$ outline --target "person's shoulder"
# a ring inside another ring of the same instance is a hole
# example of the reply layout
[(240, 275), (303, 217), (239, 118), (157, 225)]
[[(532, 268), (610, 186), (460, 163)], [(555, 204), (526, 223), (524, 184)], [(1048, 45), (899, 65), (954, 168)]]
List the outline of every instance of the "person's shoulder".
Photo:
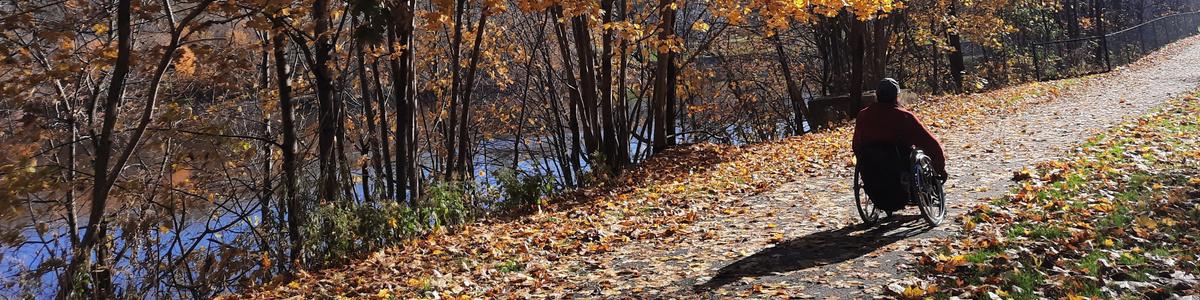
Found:
[(920, 123), (920, 119), (912, 112), (901, 107), (894, 107), (891, 114), (909, 122)]
[(898, 106), (894, 107), (895, 111), (908, 117), (910, 117), (915, 118), (915, 114), (914, 114), (910, 111)]
[(864, 116), (874, 112), (873, 105), (867, 105), (867, 106), (860, 108), (857, 113), (858, 116)]
[(859, 111), (862, 112), (866, 111), (873, 112), (886, 112), (892, 110), (895, 106), (885, 105), (878, 102), (863, 106)]

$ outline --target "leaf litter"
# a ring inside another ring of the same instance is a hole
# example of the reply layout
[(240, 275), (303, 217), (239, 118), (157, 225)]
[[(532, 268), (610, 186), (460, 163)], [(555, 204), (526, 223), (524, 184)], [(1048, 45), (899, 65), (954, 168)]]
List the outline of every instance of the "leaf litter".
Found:
[[(340, 298), (413, 299), (617, 297), (634, 298), (692, 295), (678, 288), (711, 278), (717, 262), (727, 260), (705, 252), (681, 253), (669, 260), (647, 258), (658, 249), (672, 249), (687, 241), (705, 240), (743, 245), (728, 258), (745, 257), (771, 242), (775, 234), (740, 237), (723, 237), (724, 230), (709, 230), (695, 225), (706, 220), (748, 217), (759, 221), (764, 213), (748, 208), (747, 198), (801, 178), (817, 176), (847, 177), (853, 165), (848, 152), (850, 127), (843, 126), (824, 132), (740, 147), (704, 143), (677, 147), (653, 158), (608, 184), (582, 189), (558, 196), (537, 214), (510, 220), (495, 220), (440, 230), (375, 253), (344, 267), (301, 273), (293, 280), (260, 287), (232, 298)], [(1020, 85), (980, 94), (933, 97), (919, 104), (915, 112), (931, 124), (936, 134), (959, 127), (978, 128), (991, 116), (1008, 114), (1063, 98), (1098, 81), (1085, 78)], [(812, 298), (803, 285), (750, 283), (747, 289), (716, 291), (715, 296), (743, 297)], [(839, 227), (846, 222), (846, 214), (817, 210), (807, 219), (827, 227)], [(829, 285), (831, 274), (817, 274), (809, 271), (804, 281)], [(787, 239), (800, 225), (779, 223), (777, 228)], [(628, 272), (630, 262), (638, 262), (636, 267), (654, 273)], [(902, 285), (901, 294), (916, 294), (917, 289)], [(867, 292), (883, 292), (879, 287), (866, 286)], [(869, 259), (880, 251), (865, 255)]]

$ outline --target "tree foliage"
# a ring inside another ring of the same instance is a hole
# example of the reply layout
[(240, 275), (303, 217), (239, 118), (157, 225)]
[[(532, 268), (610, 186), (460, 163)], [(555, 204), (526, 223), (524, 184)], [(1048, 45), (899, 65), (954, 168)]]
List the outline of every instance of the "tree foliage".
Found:
[[(26, 264), (0, 267), (6, 278), (1, 284), (33, 297), (209, 297), (250, 285), (277, 282), (308, 268), (330, 266), (358, 254), (482, 217), (526, 213), (552, 193), (616, 185), (633, 167), (682, 144), (709, 142), (747, 144), (814, 132), (830, 112), (807, 106), (815, 96), (850, 94), (860, 104), (862, 91), (880, 77), (897, 77), (912, 91), (935, 93), (981, 90), (1032, 79), (1024, 43), (1081, 34), (1097, 25), (1083, 17), (1091, 6), (1081, 1), (866, 0), (862, 1), (720, 0), (707, 1), (569, 0), (295, 0), (64, 0), (5, 2), (0, 9), (0, 189), (0, 235), (7, 256), (29, 258)], [(1151, 3), (1119, 1), (1103, 21), (1119, 26), (1190, 7), (1186, 1)]]

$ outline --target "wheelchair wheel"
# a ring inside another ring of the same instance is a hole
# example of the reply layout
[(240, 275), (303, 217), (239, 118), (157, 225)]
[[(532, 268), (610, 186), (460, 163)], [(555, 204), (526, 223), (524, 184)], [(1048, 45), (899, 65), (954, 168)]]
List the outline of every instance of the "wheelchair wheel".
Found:
[(855, 167), (853, 187), (856, 207), (859, 215), (865, 224), (872, 225), (878, 222), (880, 218), (879, 210), (876, 209), (873, 203), (866, 194), (864, 189), (858, 166)]
[(938, 179), (935, 171), (933, 171), (931, 162), (929, 158), (922, 153), (917, 155), (917, 162), (919, 166), (918, 179), (916, 183), (918, 188), (917, 203), (923, 217), (931, 226), (937, 226), (942, 222), (946, 214), (945, 196), (943, 189), (943, 183)]

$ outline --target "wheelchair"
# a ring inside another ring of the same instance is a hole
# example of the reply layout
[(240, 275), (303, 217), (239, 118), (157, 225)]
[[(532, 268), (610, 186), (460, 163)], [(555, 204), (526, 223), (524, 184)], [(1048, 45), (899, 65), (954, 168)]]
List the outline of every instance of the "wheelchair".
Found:
[[(946, 214), (945, 197), (943, 189), (944, 180), (940, 179), (932, 165), (931, 159), (920, 150), (910, 146), (906, 147), (885, 146), (873, 148), (875, 154), (874, 159), (859, 159), (855, 166), (853, 189), (858, 213), (864, 223), (868, 225), (875, 225), (881, 218), (882, 210), (876, 208), (866, 189), (874, 186), (884, 186), (880, 182), (884, 179), (895, 179), (900, 182), (889, 183), (900, 186), (899, 192), (906, 194), (907, 200), (905, 207), (912, 205), (918, 207), (923, 218), (930, 226), (937, 226), (942, 222)], [(898, 162), (903, 164), (892, 169), (899, 172), (884, 172), (878, 176), (870, 176), (873, 182), (869, 182), (863, 178), (863, 172), (870, 170), (878, 173), (878, 168), (864, 167), (864, 163), (887, 163)]]

